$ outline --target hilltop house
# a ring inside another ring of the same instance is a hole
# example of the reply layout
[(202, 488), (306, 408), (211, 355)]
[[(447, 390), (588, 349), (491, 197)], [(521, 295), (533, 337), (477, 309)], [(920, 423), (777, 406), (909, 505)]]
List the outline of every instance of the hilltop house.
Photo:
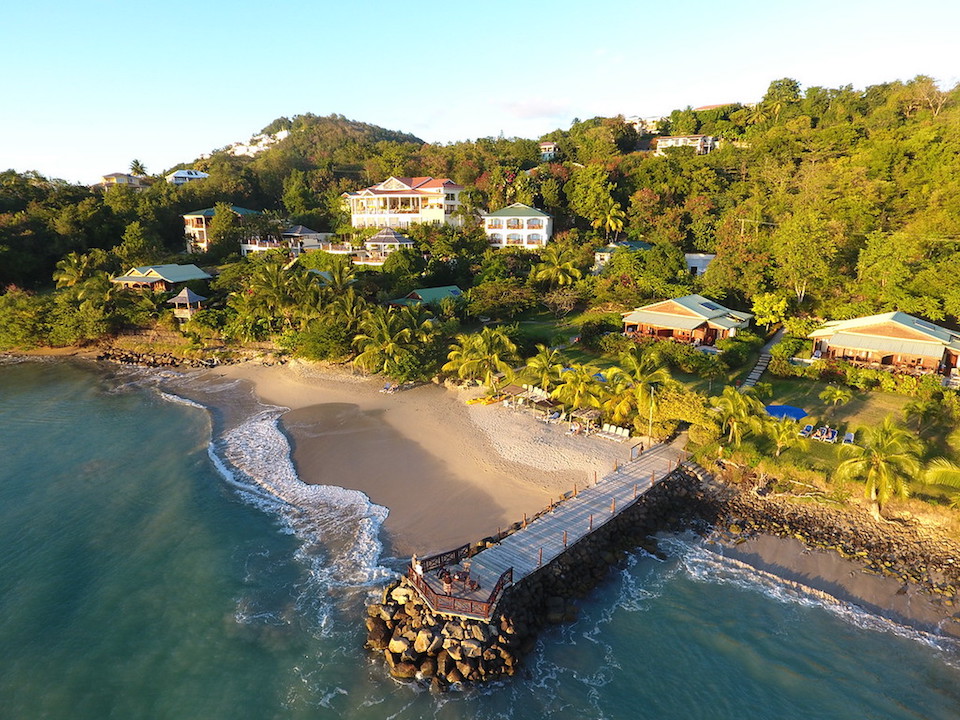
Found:
[(638, 339), (650, 337), (712, 346), (717, 340), (735, 336), (737, 330), (747, 328), (751, 319), (751, 314), (731, 310), (700, 295), (693, 295), (661, 301), (622, 314), (625, 335)]
[(106, 190), (112, 187), (128, 187), (138, 191), (150, 185), (150, 181), (144, 177), (122, 173), (111, 173), (101, 177), (101, 182), (93, 186)]
[(413, 249), (417, 246), (414, 241), (390, 228), (384, 228), (364, 242), (364, 250), (356, 254), (353, 260), (354, 264), (378, 266), (383, 265), (387, 257), (394, 252), (401, 249)]
[(391, 177), (381, 183), (353, 193), (344, 193), (342, 197), (351, 214), (351, 222), (354, 228), (375, 227), (405, 228), (415, 223), (428, 223), (460, 226), (462, 221), (457, 212), (460, 207), (459, 195), (464, 188), (447, 178), (422, 177), (406, 178)]
[(184, 169), (173, 172), (165, 176), (166, 182), (175, 185), (182, 185), (191, 181), (209, 178), (208, 174), (200, 171), (189, 169)]
[(111, 278), (112, 282), (125, 287), (134, 289), (147, 288), (156, 291), (167, 291), (177, 284), (197, 280), (210, 280), (211, 276), (193, 264), (180, 265), (176, 264), (167, 264), (163, 265), (145, 266), (132, 268), (123, 275)]
[[(187, 252), (206, 252), (209, 247), (208, 230), (216, 211), (215, 208), (208, 208), (183, 214), (187, 243)], [(262, 214), (257, 211), (251, 210), (237, 206), (231, 204), (231, 210), (238, 216), (254, 216)]]
[(715, 259), (716, 255), (711, 253), (684, 253), (685, 261), (687, 268), (691, 275), (695, 276), (702, 275), (706, 270), (711, 262)]
[(654, 142), (656, 147), (654, 155), (662, 156), (667, 148), (676, 147), (693, 147), (696, 155), (704, 155), (709, 153), (716, 149), (717, 145), (716, 140), (713, 136), (705, 135), (689, 135), (685, 136), (667, 136), (656, 138)]
[(650, 249), (653, 246), (643, 241), (635, 240), (622, 240), (597, 249), (594, 253), (594, 265), (592, 269), (593, 273), (599, 273), (612, 258), (614, 253), (619, 249), (623, 248), (630, 252), (638, 252)]
[(533, 207), (520, 203), (515, 203), (509, 206), (483, 216), (483, 226), (491, 247), (500, 248), (506, 247), (539, 248), (545, 246), (552, 236), (552, 217)]
[(960, 354), (960, 332), (947, 329), (902, 312), (895, 312), (827, 323), (807, 336), (813, 340), (814, 356), (848, 361), (854, 364), (878, 368), (922, 372), (947, 371), (957, 367)]
[(400, 298), (387, 301), (387, 305), (396, 307), (422, 304), (427, 305), (437, 305), (443, 300), (448, 298), (455, 299), (459, 298), (463, 296), (463, 292), (459, 287), (455, 286), (443, 286), (417, 289)]
[(558, 154), (558, 143), (551, 141), (544, 141), (539, 143), (540, 156), (541, 162), (550, 162), (556, 159)]

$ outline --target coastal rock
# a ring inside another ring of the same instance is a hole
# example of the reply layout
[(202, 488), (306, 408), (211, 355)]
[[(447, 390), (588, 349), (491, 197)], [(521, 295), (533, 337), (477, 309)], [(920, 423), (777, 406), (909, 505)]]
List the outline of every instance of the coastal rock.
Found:
[(418, 633), (414, 641), (414, 645), (413, 646), (416, 652), (421, 653), (427, 653), (434, 641), (434, 637), (432, 633), (426, 630), (421, 629)]
[(462, 651), (460, 641), (452, 638), (447, 638), (443, 644), (443, 648), (453, 660), (457, 661), (462, 659)]
[(368, 631), (368, 646), (375, 650), (382, 650), (387, 649), (391, 638), (391, 633), (382, 619), (378, 617), (367, 617), (366, 624)]
[(411, 679), (416, 677), (419, 669), (416, 665), (411, 662), (404, 661), (397, 664), (391, 668), (391, 675), (396, 678), (403, 679)]
[(404, 605), (411, 600), (412, 591), (408, 588), (400, 586), (391, 591), (390, 595), (391, 599), (399, 605)]
[(394, 636), (389, 642), (387, 648), (393, 654), (400, 655), (407, 651), (410, 647), (410, 641), (406, 638), (402, 636), (398, 637)]
[(425, 678), (431, 678), (435, 676), (437, 672), (437, 663), (435, 659), (430, 657), (427, 657), (421, 662), (419, 671), (421, 676)]
[(460, 646), (463, 657), (468, 658), (477, 658), (481, 656), (483, 652), (483, 645), (478, 640), (472, 639), (466, 639), (462, 641)]

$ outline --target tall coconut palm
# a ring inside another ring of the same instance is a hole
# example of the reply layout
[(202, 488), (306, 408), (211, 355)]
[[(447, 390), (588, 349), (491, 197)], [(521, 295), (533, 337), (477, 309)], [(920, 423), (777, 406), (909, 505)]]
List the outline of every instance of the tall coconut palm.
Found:
[(131, 162), (130, 169), (130, 173), (135, 176), (142, 177), (147, 174), (146, 168), (140, 160), (135, 159)]
[(549, 245), (542, 252), (540, 256), (541, 262), (532, 267), (532, 272), (534, 279), (545, 282), (554, 287), (559, 286), (570, 285), (582, 277), (582, 272), (576, 266), (573, 250), (566, 248), (562, 249), (554, 245)]
[(455, 372), (459, 378), (480, 380), (484, 385), (493, 386), (495, 374), (507, 372), (517, 360), (517, 347), (503, 330), (499, 328), (484, 327), (479, 333), (457, 335), (448, 355), (448, 362), (441, 367), (444, 372)]
[(942, 403), (932, 398), (924, 399), (917, 398), (908, 403), (903, 409), (906, 420), (914, 426), (919, 435), (923, 435), (933, 428), (945, 415), (945, 409)]
[(841, 454), (849, 456), (838, 465), (835, 475), (838, 479), (863, 481), (865, 485), (865, 496), (871, 503), (871, 513), (879, 520), (882, 507), (894, 497), (907, 497), (909, 493), (908, 483), (919, 476), (920, 468), (918, 457), (922, 445), (916, 436), (893, 422), (889, 415), (880, 425), (866, 429), (862, 441), (857, 445), (846, 444), (840, 447)]
[(551, 396), (562, 403), (575, 409), (587, 407), (599, 408), (601, 404), (602, 390), (601, 384), (596, 376), (600, 373), (599, 368), (588, 364), (574, 364), (563, 373), (560, 383), (552, 391)]
[(751, 424), (751, 419), (757, 417), (763, 411), (763, 407), (759, 400), (747, 394), (739, 392), (734, 386), (726, 386), (719, 397), (711, 398), (711, 404), (720, 412), (721, 426), (728, 434), (728, 443), (738, 447)]
[(767, 419), (761, 419), (760, 431), (768, 437), (774, 444), (776, 449), (775, 456), (779, 457), (783, 450), (799, 445), (805, 444), (805, 438), (800, 437), (798, 422), (788, 417), (783, 417), (778, 419), (771, 418)]
[(85, 254), (74, 252), (69, 253), (56, 263), (56, 268), (53, 274), (57, 289), (73, 287), (91, 278), (106, 265), (107, 260), (105, 251), (95, 249)]
[(346, 292), (356, 281), (353, 263), (341, 256), (335, 256), (328, 269), (324, 274), (320, 276), (322, 279), (321, 283), (326, 295), (331, 298), (336, 298)]
[(537, 353), (527, 360), (526, 364), (520, 374), (523, 379), (527, 380), (548, 392), (559, 382), (564, 368), (567, 362), (561, 351), (542, 344), (536, 344)]
[(601, 215), (593, 220), (590, 225), (598, 229), (603, 228), (605, 232), (605, 238), (609, 238), (610, 233), (614, 231), (614, 240), (623, 230), (625, 222), (627, 217), (620, 204), (611, 197), (608, 202)]
[(395, 375), (401, 368), (403, 362), (413, 354), (412, 330), (405, 325), (399, 313), (381, 308), (377, 308), (369, 313), (360, 326), (361, 331), (354, 339), (354, 344), (360, 352), (354, 360), (356, 365), (371, 372), (381, 372), (389, 376)]

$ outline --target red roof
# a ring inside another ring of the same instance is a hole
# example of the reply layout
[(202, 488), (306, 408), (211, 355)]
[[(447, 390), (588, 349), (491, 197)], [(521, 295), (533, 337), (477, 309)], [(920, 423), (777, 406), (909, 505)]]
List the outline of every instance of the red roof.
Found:
[[(422, 177), (392, 177), (378, 184), (359, 191), (360, 194), (386, 195), (393, 194), (408, 194), (412, 192), (427, 194), (435, 194), (447, 189), (454, 190), (462, 190), (463, 188), (448, 178), (435, 178), (428, 176)], [(385, 189), (381, 187), (391, 180), (395, 180), (405, 185), (407, 189)]]

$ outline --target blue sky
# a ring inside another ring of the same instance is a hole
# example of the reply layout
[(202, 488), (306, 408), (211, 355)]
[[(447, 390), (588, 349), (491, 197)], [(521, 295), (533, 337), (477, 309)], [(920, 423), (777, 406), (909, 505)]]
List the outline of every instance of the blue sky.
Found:
[(148, 3), (135, 0), (30, 0), (0, 10), (0, 57), (3, 94), (0, 103), (0, 169), (37, 170), (45, 175), (90, 183), (106, 172), (125, 171), (136, 157), (153, 173), (252, 135), (279, 115), (334, 113), (441, 142), (499, 135), (533, 137), (595, 115), (661, 115), (680, 107), (759, 99), (772, 79), (791, 76), (807, 86), (867, 85), (928, 74), (947, 88), (960, 81), (960, 1), (903, 2), (843, 0), (784, 3), (750, 0), (675, 3), (613, 0), (415, 3), (383, 2), (172, 0)]

